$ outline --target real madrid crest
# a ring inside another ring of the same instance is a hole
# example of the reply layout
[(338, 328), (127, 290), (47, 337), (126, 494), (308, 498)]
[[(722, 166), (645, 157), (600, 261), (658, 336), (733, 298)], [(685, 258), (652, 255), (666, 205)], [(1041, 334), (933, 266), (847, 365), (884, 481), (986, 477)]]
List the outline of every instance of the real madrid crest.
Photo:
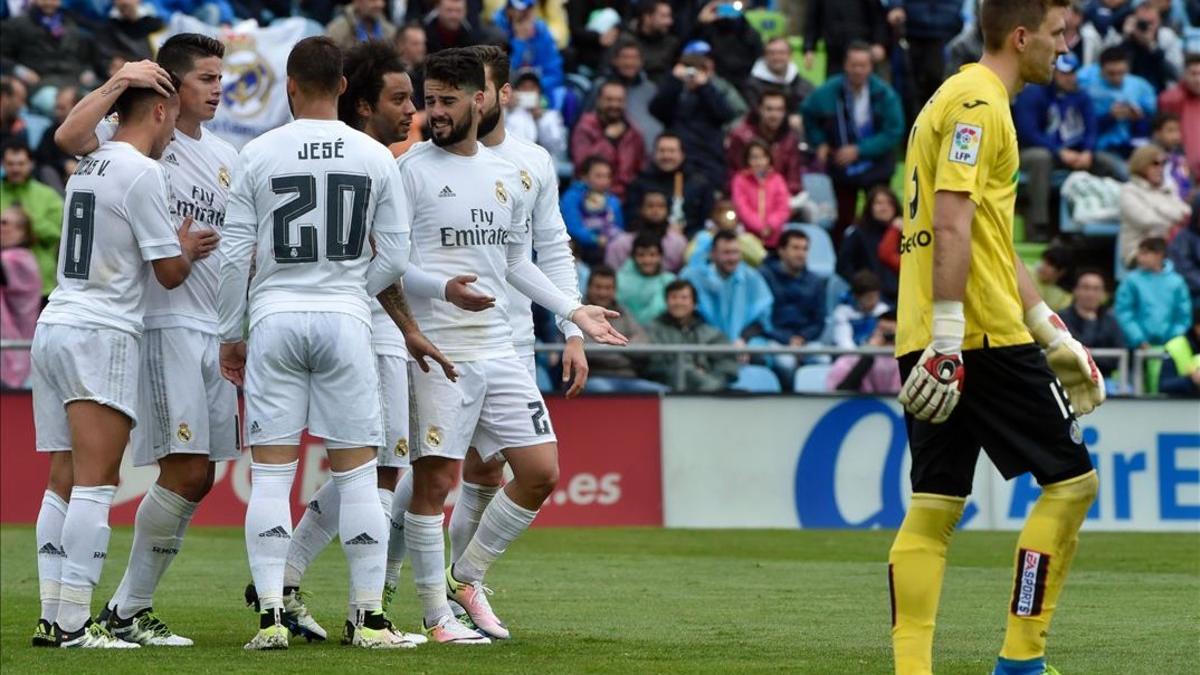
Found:
[(442, 441), (442, 434), (440, 429), (436, 426), (431, 425), (427, 431), (425, 441), (427, 445), (434, 448), (439, 447)]
[(532, 177), (528, 172), (524, 170), (520, 170), (520, 176), (521, 182), (523, 189), (527, 192), (531, 190), (533, 185), (533, 181)]
[(231, 185), (231, 175), (229, 171), (226, 167), (223, 166), (219, 168), (217, 175), (218, 181), (223, 189), (228, 190)]
[(502, 181), (498, 180), (495, 183), (495, 195), (498, 201), (502, 204), (507, 204), (508, 199), (506, 191)]
[(222, 102), (226, 111), (238, 119), (255, 119), (267, 109), (276, 81), (276, 75), (266, 58), (258, 50), (255, 39), (252, 35), (236, 34), (228, 38), (223, 66)]
[(395, 455), (399, 457), (405, 457), (408, 453), (408, 440), (405, 438), (401, 438), (397, 440), (394, 450)]
[(188, 442), (192, 439), (193, 435), (187, 423), (180, 423), (180, 424), (177, 430), (177, 436), (180, 441), (185, 443)]

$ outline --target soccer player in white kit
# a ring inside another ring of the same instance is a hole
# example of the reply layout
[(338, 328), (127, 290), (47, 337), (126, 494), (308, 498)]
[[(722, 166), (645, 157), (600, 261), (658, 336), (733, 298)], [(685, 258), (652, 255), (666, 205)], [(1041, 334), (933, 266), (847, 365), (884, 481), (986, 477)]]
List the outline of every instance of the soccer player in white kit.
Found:
[[(376, 491), (376, 450), (383, 442), (379, 384), (372, 348), (370, 298), (399, 280), (407, 264), (410, 215), (391, 154), (375, 140), (337, 120), (337, 97), (345, 90), (341, 50), (327, 37), (309, 37), (297, 43), (287, 60), (287, 89), (295, 121), (260, 136), (245, 146), (239, 158), (219, 254), (221, 266), (218, 301), (222, 373), (244, 388), (251, 453), (251, 493), (244, 526), (247, 552), (261, 609), (260, 629), (245, 649), (287, 649), (288, 632), (282, 621), (284, 568), (292, 530), (289, 501), (304, 427), (325, 441), (340, 500), (339, 536), (349, 564), (352, 603), (357, 607), (353, 645), (368, 648), (399, 648), (416, 646), (393, 629), (381, 609), (388, 524)], [(249, 353), (241, 337), (251, 251), (257, 267), (249, 292)], [(376, 253), (372, 259), (369, 237), (374, 239)]]
[[(141, 501), (135, 518), (134, 539), (124, 577), (99, 618), (117, 638), (149, 646), (192, 646), (192, 640), (174, 634), (154, 612), (151, 599), (163, 575), (182, 547), (183, 536), (197, 507), (213, 484), (216, 462), (239, 458), (236, 387), (221, 377), (218, 361), (216, 302), (218, 266), (215, 256), (198, 262), (185, 285), (169, 291), (153, 281), (148, 285), (140, 384), (141, 422), (131, 438), (136, 467), (158, 463), (160, 475)], [(221, 95), (223, 44), (212, 37), (185, 32), (169, 38), (157, 52), (157, 62), (128, 63), (106, 85), (82, 99), (55, 134), (63, 151), (85, 155), (115, 133), (116, 122), (102, 119), (114, 98), (131, 86), (154, 86), (169, 72), (179, 77), (180, 110), (174, 138), (160, 161), (169, 178), (171, 211), (178, 220), (193, 218), (193, 231), (205, 232), (215, 240), (222, 225), (237, 152), (231, 145), (200, 126), (214, 117)]]
[(146, 290), (152, 268), (157, 282), (170, 289), (179, 286), (190, 275), (193, 261), (209, 253), (216, 241), (190, 232), (190, 218), (180, 228), (168, 210), (167, 174), (156, 160), (170, 142), (179, 110), (178, 96), (165, 97), (151, 89), (130, 89), (115, 102), (122, 121), (113, 138), (82, 159), (67, 184), (59, 257), (58, 285), (37, 323), (32, 350), (32, 375), (37, 451), (52, 453), (50, 479), (36, 527), (43, 612), (34, 639), (34, 645), (90, 648), (139, 647), (113, 637), (102, 624), (91, 620), (91, 597), (106, 558), (109, 538), (108, 516), (117, 487), (120, 462), (131, 431), (138, 423), (138, 383)]
[[(413, 296), (413, 313), (424, 330), (455, 363), (458, 380), (412, 371), (417, 410), (413, 425), (413, 497), (404, 521), (406, 541), (424, 614), (424, 626), (431, 638), (441, 643), (478, 644), (490, 641), (455, 619), (447, 602), (448, 569), (444, 567), (443, 506), (473, 439), (482, 439), (478, 447), (505, 453), (515, 478), (485, 511), (478, 531), (455, 567), (455, 584), (464, 583), (473, 590), (466, 600), (490, 633), (504, 630), (487, 605), (481, 579), (492, 563), (528, 526), (557, 481), (556, 446), (540, 392), (526, 364), (517, 358), (505, 302), (478, 313), (466, 312), (444, 300)], [(476, 136), (485, 98), (484, 66), (474, 50), (449, 48), (429, 56), (425, 63), (425, 103), (433, 138), (412, 148), (399, 161), (402, 183), (413, 208), (412, 263), (433, 275), (477, 274), (479, 290), (495, 298), (505, 291), (506, 280), (528, 297), (577, 325), (598, 342), (623, 344), (627, 341), (606, 320), (616, 313), (564, 296), (530, 260), (522, 242), (528, 236), (520, 173), (513, 164), (479, 144)]]

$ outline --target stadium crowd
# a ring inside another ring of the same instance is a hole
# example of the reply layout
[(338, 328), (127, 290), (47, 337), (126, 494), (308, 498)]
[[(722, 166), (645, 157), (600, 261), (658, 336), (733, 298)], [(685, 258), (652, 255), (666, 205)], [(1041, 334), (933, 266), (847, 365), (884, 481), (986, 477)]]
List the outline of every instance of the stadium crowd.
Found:
[[(356, 0), (344, 5), (329, 0), (9, 0), (0, 6), (0, 132), (4, 155), (0, 191), (0, 337), (30, 340), (39, 310), (55, 284), (65, 182), (77, 160), (56, 147), (53, 133), (76, 102), (130, 62), (151, 57), (172, 13), (181, 12), (216, 26), (300, 15), (326, 26), (326, 34), (344, 47), (365, 40), (392, 40), (419, 84), (421, 60), (441, 48), (487, 43), (506, 46), (512, 55), (514, 95), (506, 130), (542, 145), (556, 161), (562, 185), (561, 210), (575, 249), (584, 301), (621, 311), (617, 329), (642, 344), (889, 347), (894, 343), (897, 282), (904, 241), (902, 226), (903, 146), (914, 114), (948, 74), (983, 52), (972, 0), (781, 0), (725, 2), (690, 0)], [(1147, 366), (1146, 391), (1200, 396), (1200, 148), (1200, 2), (1191, 0), (1092, 0), (1073, 4), (1066, 29), (1070, 53), (1058, 60), (1053, 84), (1027, 87), (1014, 101), (1013, 114), (1021, 146), (1021, 216), (1014, 228), (1043, 295), (1085, 345), (1095, 348), (1165, 348), (1165, 357)], [(689, 353), (684, 355), (592, 354), (590, 391), (832, 390), (895, 393), (901, 384), (895, 359), (864, 353), (839, 356)], [(7, 349), (0, 356), (2, 386), (20, 389), (29, 379), (29, 353)], [(543, 341), (561, 340), (549, 317), (538, 325)], [(544, 360), (545, 387), (553, 388), (553, 356)], [(401, 147), (421, 139), (419, 123)], [(1098, 359), (1108, 374), (1116, 361)]]

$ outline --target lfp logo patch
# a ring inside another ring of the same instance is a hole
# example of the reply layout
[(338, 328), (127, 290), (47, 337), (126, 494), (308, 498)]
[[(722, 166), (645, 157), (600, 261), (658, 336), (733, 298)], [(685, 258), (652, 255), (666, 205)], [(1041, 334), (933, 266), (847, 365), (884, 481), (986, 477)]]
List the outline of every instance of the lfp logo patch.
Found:
[(949, 160), (955, 162), (972, 166), (976, 166), (982, 139), (982, 127), (963, 123), (957, 123), (951, 146)]

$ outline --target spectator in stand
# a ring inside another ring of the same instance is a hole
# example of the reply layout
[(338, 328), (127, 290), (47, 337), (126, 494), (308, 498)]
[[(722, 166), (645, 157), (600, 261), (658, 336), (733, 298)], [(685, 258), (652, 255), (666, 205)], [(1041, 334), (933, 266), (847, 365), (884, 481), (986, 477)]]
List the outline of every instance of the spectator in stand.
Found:
[(902, 228), (902, 219), (899, 200), (887, 186), (879, 185), (869, 191), (862, 214), (855, 226), (848, 231), (838, 251), (836, 273), (844, 279), (851, 279), (858, 271), (869, 270), (880, 280), (882, 295), (887, 302), (894, 303), (898, 292), (898, 273), (882, 262), (879, 252), (884, 237), (890, 230)]
[(792, 51), (790, 43), (786, 37), (776, 37), (766, 43), (763, 56), (754, 63), (749, 79), (743, 87), (748, 102), (753, 108), (758, 105), (764, 92), (771, 91), (781, 92), (785, 97), (785, 108), (790, 114), (788, 121), (790, 126), (802, 135), (802, 119), (799, 114), (803, 101), (814, 89), (814, 85), (802, 76), (792, 58)]
[(727, 198), (715, 201), (713, 210), (705, 224), (705, 228), (696, 234), (689, 242), (686, 253), (688, 266), (705, 267), (710, 263), (714, 234), (723, 231), (730, 231), (736, 235), (741, 249), (743, 263), (758, 268), (767, 257), (767, 251), (762, 241), (756, 236), (747, 232), (739, 221), (732, 201)]
[(154, 58), (155, 46), (151, 41), (153, 35), (163, 30), (165, 18), (155, 14), (153, 8), (137, 0), (113, 0), (113, 11), (106, 20), (101, 31), (95, 36), (100, 57), (106, 62), (117, 56), (127, 61), (146, 60)]
[(666, 310), (665, 287), (677, 278), (663, 267), (663, 253), (661, 239), (652, 233), (645, 232), (639, 234), (632, 242), (633, 255), (619, 268), (617, 298), (618, 302), (629, 309), (633, 317), (639, 324), (647, 325)]
[(397, 51), (402, 61), (410, 71), (419, 70), (427, 55), (427, 38), (424, 28), (419, 24), (407, 24), (397, 30), (395, 38)]
[(568, 130), (560, 112), (545, 106), (545, 98), (538, 75), (532, 71), (524, 71), (516, 77), (513, 93), (509, 103), (510, 107), (506, 116), (506, 130), (524, 139), (542, 146), (551, 156), (557, 165), (564, 165), (569, 163), (567, 155)]
[[(36, 258), (31, 250), (32, 234), (29, 218), (18, 205), (5, 207), (0, 214), (0, 296), (0, 340), (31, 340), (42, 303), (42, 278)], [(30, 351), (17, 349), (0, 351), (0, 386), (11, 389), (23, 388), (30, 372)]]
[(375, 40), (391, 41), (395, 39), (396, 28), (385, 16), (385, 0), (353, 0), (342, 8), (338, 15), (326, 26), (326, 35), (345, 51), (359, 42)]
[(976, 20), (965, 27), (947, 46), (947, 54), (943, 77), (948, 78), (957, 72), (962, 66), (979, 61), (983, 53), (983, 42), (982, 29), (978, 19), (978, 11), (976, 11)]
[(1050, 173), (1056, 169), (1091, 172), (1097, 175), (1125, 178), (1124, 162), (1118, 156), (1095, 151), (1098, 123), (1090, 97), (1079, 88), (1078, 74), (1079, 62), (1074, 54), (1068, 53), (1057, 59), (1053, 83), (1045, 85), (1027, 85), (1014, 101), (1013, 116), (1019, 139), (1021, 167), (1029, 179), (1021, 189), (1027, 195), (1026, 238), (1031, 241), (1046, 241), (1050, 238), (1051, 220), (1050, 205), (1053, 189)]
[(646, 74), (652, 81), (656, 82), (669, 72), (677, 57), (680, 47), (679, 37), (672, 32), (673, 20), (672, 4), (667, 0), (643, 0), (636, 5), (636, 14), (627, 35), (640, 46)]
[[(887, 395), (899, 394), (901, 382), (898, 362), (892, 355), (858, 354), (845, 354), (836, 359), (826, 377), (826, 388), (831, 391), (855, 392), (868, 394)], [(865, 343), (869, 347), (894, 348), (897, 323), (896, 312), (889, 310), (878, 317), (876, 325)]]
[(616, 269), (621, 269), (626, 260), (630, 257), (635, 239), (643, 234), (653, 237), (660, 242), (663, 253), (663, 263), (666, 269), (675, 272), (682, 268), (688, 242), (682, 233), (682, 227), (669, 221), (670, 208), (667, 194), (657, 189), (650, 189), (641, 193), (638, 211), (635, 218), (627, 223), (627, 231), (609, 242), (605, 255), (605, 264)]
[(569, 234), (577, 244), (580, 257), (588, 266), (598, 264), (603, 260), (608, 243), (624, 231), (624, 222), (619, 200), (610, 191), (612, 179), (612, 168), (610, 163), (602, 157), (592, 156), (584, 161), (580, 174), (580, 179), (564, 192), (560, 200), (561, 212)]
[(532, 0), (508, 0), (504, 9), (496, 13), (493, 18), (494, 26), (504, 34), (511, 49), (510, 58), (513, 71), (532, 69), (538, 74), (543, 88), (553, 99), (565, 83), (562, 56), (545, 22), (536, 17)]
[(1133, 14), (1133, 3), (1129, 0), (1090, 0), (1084, 14), (1086, 23), (1092, 26), (1101, 39), (1110, 42), (1114, 40), (1119, 41), (1122, 30), (1126, 20)]
[(668, 221), (678, 227), (685, 236), (691, 236), (703, 228), (707, 216), (711, 213), (713, 204), (713, 189), (703, 175), (685, 167), (686, 155), (681, 137), (666, 131), (656, 141), (651, 165), (644, 170), (637, 180), (629, 184), (625, 197), (626, 221), (630, 222), (635, 209), (641, 208), (643, 194), (648, 191), (658, 191), (668, 196), (669, 202)]
[[(776, 256), (767, 259), (760, 271), (771, 292), (773, 300), (767, 336), (771, 343), (799, 347), (818, 343), (826, 324), (826, 279), (807, 270), (807, 262), (810, 240), (802, 230), (788, 230), (783, 233)], [(775, 368), (783, 382), (791, 382), (798, 362), (796, 355), (780, 354), (773, 357)]]
[[(596, 393), (662, 392), (670, 389), (660, 384), (639, 378), (642, 359), (619, 352), (589, 353), (588, 365), (590, 369), (585, 391)], [(646, 332), (632, 316), (630, 309), (618, 302), (618, 279), (613, 269), (603, 265), (593, 267), (586, 288), (585, 303), (601, 306), (616, 312), (620, 315), (611, 321), (613, 327), (629, 339), (630, 344), (647, 343), (648, 339)]]
[(1178, 79), (1183, 68), (1183, 42), (1171, 28), (1162, 25), (1161, 15), (1150, 2), (1141, 2), (1124, 24), (1125, 39), (1122, 46), (1130, 58), (1130, 72), (1141, 77), (1150, 83), (1156, 91), (1161, 91)]
[(787, 123), (788, 114), (787, 99), (781, 91), (773, 89), (765, 89), (759, 94), (757, 106), (734, 128), (727, 141), (727, 159), (730, 172), (735, 173), (746, 167), (744, 158), (747, 147), (752, 140), (761, 139), (769, 143), (771, 160), (775, 169), (785, 180), (790, 198), (790, 206), (792, 210), (803, 206), (807, 198), (804, 194), (803, 181), (805, 162), (800, 147), (800, 137)]
[(1080, 83), (1091, 99), (1093, 110), (1099, 121), (1096, 149), (1111, 152), (1128, 159), (1134, 147), (1149, 138), (1149, 121), (1156, 112), (1156, 96), (1154, 88), (1144, 78), (1131, 74), (1128, 56), (1121, 47), (1108, 47), (1101, 53), (1099, 66), (1093, 65), (1084, 68), (1080, 74)]
[(5, 75), (0, 77), (0, 142), (4, 148), (13, 145), (29, 145), (29, 136), (26, 123), (22, 116), (22, 112), (25, 106), (27, 89), (21, 81), (13, 77)]
[(1121, 186), (1120, 201), (1121, 222), (1118, 237), (1118, 249), (1121, 261), (1131, 268), (1139, 255), (1138, 248), (1140, 242), (1150, 238), (1165, 238), (1172, 227), (1190, 217), (1192, 213), (1191, 207), (1176, 194), (1174, 186), (1164, 178), (1166, 153), (1156, 145), (1151, 144), (1137, 148), (1130, 160), (1131, 180)]
[(713, 80), (712, 60), (707, 55), (711, 48), (705, 43), (692, 42), (688, 47), (669, 77), (664, 78), (655, 97), (650, 104), (650, 111), (669, 130), (681, 139), (686, 156), (688, 171), (702, 174), (711, 186), (722, 190), (728, 185), (722, 143), (716, 141), (724, 137), (723, 127), (734, 120), (738, 113)]
[(788, 186), (779, 172), (773, 168), (770, 147), (765, 141), (755, 138), (744, 149), (744, 162), (746, 166), (733, 177), (732, 199), (738, 219), (748, 231), (759, 238), (767, 249), (774, 250), (790, 215)]
[[(567, 3), (560, 0), (534, 0), (535, 17), (545, 22), (557, 45), (560, 50), (568, 49), (572, 37), (566, 9)], [(506, 0), (483, 0), (481, 14), (485, 16), (491, 16), (505, 4)]]
[(878, 256), (883, 266), (898, 277), (900, 271), (901, 253), (901, 244), (903, 237), (903, 221), (893, 221), (881, 240), (877, 252)]
[(704, 41), (712, 47), (712, 57), (715, 63), (715, 72), (729, 82), (741, 84), (748, 80), (753, 66), (763, 53), (763, 44), (760, 35), (745, 18), (739, 3), (712, 0), (704, 5), (700, 11), (691, 37)]
[(30, 220), (34, 244), (32, 248), (42, 275), (44, 295), (48, 295), (56, 286), (57, 260), (63, 213), (63, 197), (48, 186), (32, 178), (33, 165), (32, 154), (27, 146), (11, 145), (3, 149), (4, 180), (0, 185), (0, 211), (4, 211), (14, 204), (20, 205)]
[(1083, 65), (1089, 65), (1097, 59), (1100, 48), (1098, 35), (1090, 24), (1086, 24), (1084, 0), (1072, 0), (1066, 16), (1066, 28), (1064, 36), (1068, 50), (1079, 59)]
[(1182, 127), (1182, 138), (1186, 157), (1189, 164), (1191, 177), (1200, 177), (1200, 54), (1192, 53), (1187, 56), (1183, 77), (1180, 81), (1159, 96), (1158, 105), (1161, 110), (1179, 116)]
[(438, 0), (435, 10), (429, 13), (424, 20), (428, 53), (433, 53), (446, 48), (471, 46), (484, 43), (496, 38), (503, 39), (492, 30), (468, 21), (466, 0)]
[(962, 0), (892, 0), (887, 17), (888, 23), (895, 27), (901, 27), (908, 46), (908, 59), (911, 64), (912, 86), (908, 88), (910, 93), (908, 110), (913, 119), (944, 79), (946, 66), (945, 53), (946, 46), (962, 31)]
[[(1108, 348), (1125, 349), (1126, 345), (1123, 334), (1115, 318), (1106, 305), (1107, 296), (1104, 276), (1099, 271), (1093, 270), (1084, 270), (1077, 276), (1071, 304), (1058, 313), (1070, 331), (1082, 344), (1090, 349), (1104, 349)], [(1111, 376), (1118, 366), (1118, 358), (1095, 357), (1097, 366), (1105, 377)]]
[(1155, 116), (1152, 126), (1152, 142), (1164, 150), (1166, 159), (1164, 170), (1165, 179), (1172, 184), (1177, 194), (1186, 200), (1192, 196), (1193, 180), (1183, 146), (1182, 128), (1179, 117), (1172, 113), (1160, 112)]
[[(732, 355), (689, 352), (681, 355), (671, 354), (658, 354), (650, 357), (646, 373), (653, 379), (671, 386), (678, 392), (714, 392), (723, 390), (737, 377), (738, 365), (736, 357)], [(696, 310), (697, 296), (695, 286), (681, 278), (670, 283), (665, 290), (666, 311), (649, 324), (648, 331), (651, 342), (655, 344), (709, 345), (730, 345), (729, 339), (718, 329), (708, 324)], [(683, 382), (678, 379), (681, 373)]]
[(647, 157), (653, 150), (653, 141), (664, 130), (661, 122), (650, 113), (649, 106), (657, 92), (657, 86), (644, 71), (641, 50), (637, 43), (623, 36), (611, 51), (612, 57), (606, 71), (607, 80), (601, 79), (589, 94), (585, 107), (592, 109), (604, 83), (609, 80), (618, 82), (626, 87), (625, 114), (629, 121), (641, 133)]
[(81, 98), (76, 87), (64, 87), (59, 90), (56, 99), (54, 115), (54, 124), (43, 134), (42, 139), (33, 156), (37, 167), (37, 179), (56, 190), (59, 194), (63, 194), (66, 181), (73, 172), (77, 162), (75, 156), (62, 151), (54, 141), (54, 133)]
[(621, 18), (629, 15), (629, 0), (574, 0), (565, 4), (570, 28), (570, 43), (578, 70), (583, 74), (590, 77), (599, 72), (605, 60), (606, 55), (616, 42), (620, 34)]
[(1060, 246), (1050, 246), (1043, 251), (1037, 265), (1030, 270), (1030, 276), (1039, 295), (1053, 311), (1060, 312), (1071, 304), (1073, 295), (1062, 286), (1068, 283), (1072, 265), (1072, 256), (1067, 248)]
[(883, 62), (887, 54), (885, 47), (889, 37), (882, 4), (877, 0), (808, 0), (806, 19), (804, 23), (804, 56), (806, 68), (812, 69), (818, 40), (824, 42), (826, 54), (826, 75), (831, 76), (842, 71), (851, 44), (858, 42), (866, 44), (871, 64)]
[(1192, 200), (1193, 213), (1189, 219), (1187, 227), (1178, 232), (1169, 245), (1169, 257), (1175, 267), (1175, 271), (1184, 278), (1189, 290), (1193, 306), (1200, 308), (1200, 194)]
[[(627, 189), (641, 170), (644, 163), (644, 143), (640, 130), (630, 122), (626, 111), (627, 93), (625, 85), (616, 81), (609, 81), (600, 85), (595, 105), (595, 111), (582, 115), (571, 135), (571, 159), (577, 168), (582, 168), (583, 160), (592, 156), (604, 157), (613, 168), (612, 192), (620, 198), (628, 197), (632, 200), (635, 196), (631, 193), (627, 194)], [(626, 209), (635, 208), (640, 205), (640, 201), (631, 204), (627, 199)]]
[(896, 163), (895, 150), (905, 132), (905, 124), (899, 96), (891, 86), (871, 73), (871, 46), (859, 42), (850, 45), (846, 51), (844, 74), (833, 76), (805, 100), (803, 110), (805, 128), (810, 144), (816, 146), (818, 162), (827, 167), (835, 188), (838, 207), (837, 227), (834, 233), (835, 243), (839, 241), (844, 230), (853, 220), (859, 194), (878, 184), (887, 184), (891, 179)]
[(1137, 269), (1132, 272), (1118, 285), (1115, 308), (1115, 312), (1127, 344), (1132, 348), (1139, 349), (1162, 346), (1174, 338), (1184, 334), (1191, 325), (1192, 307), (1186, 283), (1179, 274), (1164, 269), (1166, 243), (1161, 237), (1154, 237), (1142, 241), (1137, 248)]
[(1170, 340), (1164, 347), (1167, 353), (1163, 364), (1159, 382), (1158, 392), (1174, 396), (1196, 397), (1200, 395), (1200, 307), (1193, 307), (1192, 327), (1184, 334)]
[(23, 81), (30, 91), (30, 104), (45, 115), (52, 112), (56, 87), (79, 85), (89, 88), (99, 83), (92, 69), (95, 58), (91, 40), (82, 32), (74, 20), (61, 9), (61, 0), (34, 0), (24, 14), (0, 23), (0, 57), (5, 72), (10, 73)]
[(870, 270), (861, 270), (853, 275), (850, 280), (850, 290), (833, 310), (831, 316), (831, 325), (832, 339), (836, 347), (853, 348), (864, 343), (873, 331), (878, 317), (892, 308), (882, 300), (880, 279)]
[(735, 234), (728, 231), (720, 231), (714, 235), (710, 265), (703, 267), (688, 266), (680, 277), (691, 282), (696, 289), (699, 312), (705, 319), (728, 336), (734, 336), (733, 345), (744, 348), (752, 340), (765, 341), (765, 335), (770, 325), (773, 297), (768, 286), (760, 273), (742, 261), (741, 247)]

